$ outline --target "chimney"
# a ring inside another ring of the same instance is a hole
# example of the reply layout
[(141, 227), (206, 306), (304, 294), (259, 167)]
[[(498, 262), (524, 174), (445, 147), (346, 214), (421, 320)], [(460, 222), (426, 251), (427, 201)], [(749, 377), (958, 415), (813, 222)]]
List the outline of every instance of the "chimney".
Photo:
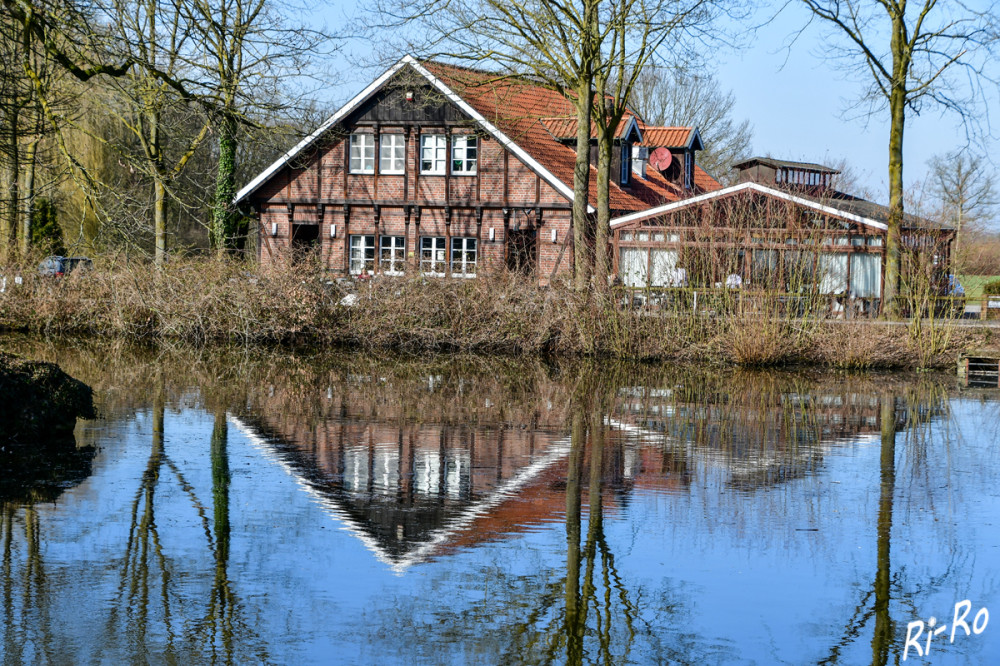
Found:
[(644, 146), (632, 146), (632, 169), (640, 178), (645, 179), (646, 177), (646, 170), (649, 157), (649, 149)]

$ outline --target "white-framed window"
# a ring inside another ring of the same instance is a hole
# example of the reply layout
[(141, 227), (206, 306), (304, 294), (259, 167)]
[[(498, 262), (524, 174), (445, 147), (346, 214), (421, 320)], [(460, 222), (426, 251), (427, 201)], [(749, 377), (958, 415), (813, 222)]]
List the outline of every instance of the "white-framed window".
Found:
[(452, 137), (452, 173), (470, 175), (475, 174), (477, 169), (478, 153), (477, 138), (473, 135), (456, 135)]
[(350, 134), (349, 172), (354, 173), (373, 174), (375, 171), (375, 138), (373, 134), (367, 134)]
[(420, 268), (422, 273), (435, 275), (445, 275), (447, 258), (446, 239), (443, 237), (421, 237), (420, 262)]
[(374, 235), (350, 235), (349, 240), (349, 272), (353, 275), (358, 275), (365, 271), (369, 274), (374, 274), (375, 264), (375, 239)]
[(379, 267), (381, 272), (388, 275), (402, 275), (405, 270), (405, 236), (380, 236), (380, 240)]
[(402, 134), (382, 134), (380, 137), (380, 173), (384, 174), (397, 175), (405, 173), (405, 136)]
[(476, 238), (457, 237), (451, 238), (451, 267), (452, 275), (466, 277), (475, 277), (476, 273), (477, 257), (477, 242)]
[(446, 171), (447, 160), (446, 139), (445, 135), (441, 134), (426, 134), (420, 136), (421, 149), (420, 156), (421, 160), (420, 167), (420, 173), (425, 174), (444, 175)]

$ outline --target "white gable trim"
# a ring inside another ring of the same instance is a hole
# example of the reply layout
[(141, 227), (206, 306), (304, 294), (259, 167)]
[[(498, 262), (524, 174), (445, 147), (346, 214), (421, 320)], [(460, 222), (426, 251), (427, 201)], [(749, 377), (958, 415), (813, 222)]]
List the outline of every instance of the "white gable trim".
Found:
[(751, 182), (745, 182), (719, 190), (617, 218), (610, 221), (611, 228), (615, 228), (634, 221), (653, 217), (689, 206), (695, 205), (745, 190), (752, 190), (770, 196), (787, 201), (843, 219), (851, 221), (884, 231), (888, 229), (886, 224), (858, 215), (840, 210), (836, 208), (822, 204), (782, 191)]
[[(511, 152), (550, 185), (569, 200), (573, 202), (574, 196), (573, 188), (562, 182), (495, 126), (410, 55), (406, 55), (401, 62), (409, 64), (424, 77), (448, 99), (476, 121), (503, 146)], [(592, 213), (597, 210), (588, 204), (588, 212)]]
[(360, 540), (364, 546), (397, 575), (401, 575), (414, 565), (427, 561), (442, 547), (453, 541), (474, 526), (475, 521), (510, 499), (515, 497), (527, 486), (534, 482), (547, 470), (568, 456), (571, 450), (571, 439), (567, 437), (553, 442), (540, 457), (497, 486), (494, 490), (481, 499), (462, 509), (460, 513), (432, 532), (424, 542), (401, 558), (395, 558), (383, 549), (339, 503), (322, 492), (322, 488), (309, 479), (305, 478), (284, 458), (275, 452), (270, 438), (260, 433), (253, 426), (234, 415), (227, 413), (227, 421), (231, 423), (247, 438), (251, 445), (295, 480), (296, 484), (332, 517), (342, 523), (344, 529)]
[(239, 191), (234, 198), (234, 203), (239, 203), (281, 169), (288, 164), (302, 151), (310, 145), (329, 129), (373, 95), (388, 79), (404, 66), (405, 58), (385, 72), (331, 116), (315, 130), (274, 162)]
[[(328, 119), (318, 128), (283, 155), (237, 193), (233, 203), (239, 203), (253, 192), (329, 129), (371, 97), (384, 83), (404, 66), (409, 65), (426, 79), (448, 99), (476, 121), (503, 146), (511, 152), (551, 186), (570, 201), (574, 199), (573, 188), (568, 186), (556, 177), (440, 80), (410, 55), (406, 55), (398, 62), (369, 85)], [(596, 209), (588, 204), (588, 213), (594, 213)]]

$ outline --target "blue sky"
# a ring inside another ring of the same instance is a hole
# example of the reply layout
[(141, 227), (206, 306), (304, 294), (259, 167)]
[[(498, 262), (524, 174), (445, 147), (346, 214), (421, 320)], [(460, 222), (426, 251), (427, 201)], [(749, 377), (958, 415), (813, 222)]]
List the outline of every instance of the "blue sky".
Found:
[[(753, 149), (755, 154), (835, 165), (845, 159), (863, 184), (883, 203), (887, 198), (888, 131), (887, 112), (881, 110), (869, 118), (849, 108), (862, 89), (823, 57), (822, 30), (814, 25), (804, 32), (790, 49), (785, 47), (790, 37), (808, 19), (804, 11), (793, 4), (757, 32), (744, 49), (719, 51), (709, 63), (724, 90), (731, 90), (736, 98), (735, 119), (749, 119), (754, 129)], [(919, 116), (908, 113), (904, 145), (904, 178), (908, 188), (925, 177), (930, 157), (966, 146), (966, 133), (957, 117), (930, 108)], [(336, 66), (343, 75), (336, 88), (329, 90), (329, 100), (336, 104), (350, 98), (381, 72), (376, 69), (366, 69), (347, 62), (354, 55), (364, 55), (374, 48), (367, 40), (356, 39), (348, 43)], [(353, 0), (347, 0), (345, 5), (330, 5), (320, 13), (329, 26), (343, 25)], [(1000, 153), (1000, 143), (990, 138), (987, 145), (973, 144), (982, 154)], [(1000, 108), (995, 89), (991, 108)], [(752, 21), (763, 22), (766, 9)], [(711, 136), (702, 136), (707, 144)]]

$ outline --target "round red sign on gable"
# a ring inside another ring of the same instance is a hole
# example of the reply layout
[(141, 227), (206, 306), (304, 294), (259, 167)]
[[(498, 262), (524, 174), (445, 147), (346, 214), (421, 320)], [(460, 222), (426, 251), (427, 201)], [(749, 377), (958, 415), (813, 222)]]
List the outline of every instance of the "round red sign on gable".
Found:
[(673, 157), (669, 149), (665, 147), (659, 147), (652, 151), (649, 158), (649, 164), (654, 168), (661, 172), (665, 171), (671, 164)]

